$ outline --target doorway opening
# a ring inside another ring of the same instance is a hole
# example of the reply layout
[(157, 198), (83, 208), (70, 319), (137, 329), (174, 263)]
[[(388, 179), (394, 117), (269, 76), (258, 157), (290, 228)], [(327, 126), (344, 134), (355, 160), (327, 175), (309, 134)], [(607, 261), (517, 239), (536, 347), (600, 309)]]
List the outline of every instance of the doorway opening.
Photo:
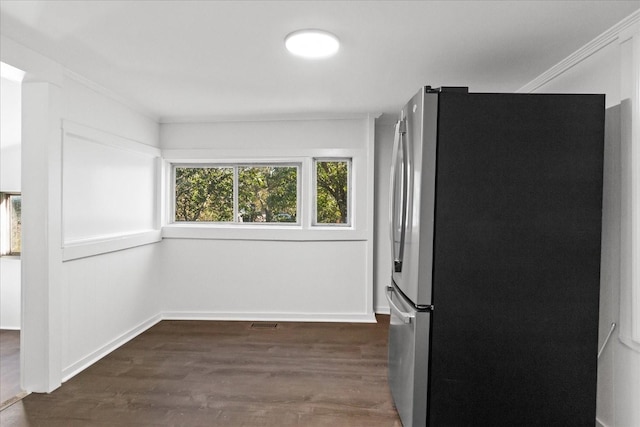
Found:
[(24, 394), (21, 389), (20, 362), (20, 336), (22, 320), (21, 305), (21, 239), (22, 230), (21, 211), (21, 172), (22, 166), (21, 157), (22, 87), (23, 71), (4, 63), (0, 63), (1, 67), (0, 108), (0, 175), (0, 410), (20, 399)]

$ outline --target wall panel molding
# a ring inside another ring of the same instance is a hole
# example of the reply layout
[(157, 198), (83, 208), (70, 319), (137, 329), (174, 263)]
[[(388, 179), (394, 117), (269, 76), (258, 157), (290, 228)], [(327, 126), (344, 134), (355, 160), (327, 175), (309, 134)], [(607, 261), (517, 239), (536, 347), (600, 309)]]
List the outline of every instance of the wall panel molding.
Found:
[(158, 216), (160, 208), (160, 149), (152, 146), (64, 119), (62, 126), (63, 137), (62, 160), (62, 237), (63, 261), (86, 257), (161, 241)]

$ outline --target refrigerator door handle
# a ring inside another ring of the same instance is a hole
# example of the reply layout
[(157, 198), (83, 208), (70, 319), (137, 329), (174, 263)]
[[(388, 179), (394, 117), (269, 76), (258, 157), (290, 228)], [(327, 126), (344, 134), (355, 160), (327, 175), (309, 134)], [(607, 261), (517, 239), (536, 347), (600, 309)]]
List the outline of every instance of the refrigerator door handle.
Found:
[(390, 176), (389, 195), (389, 225), (391, 248), (393, 253), (392, 256), (392, 262), (394, 265), (398, 257), (396, 257), (395, 236), (395, 228), (396, 224), (395, 211), (395, 188), (396, 170), (398, 154), (399, 141), (400, 137), (399, 132), (399, 123), (396, 123), (395, 127), (393, 148), (392, 149), (392, 155)]
[[(406, 132), (406, 119), (401, 119), (396, 123), (391, 167), (390, 188), (390, 213), (389, 217), (390, 225), (390, 234), (393, 256), (393, 272), (401, 272), (404, 254), (404, 245), (406, 229), (407, 203), (407, 187), (408, 183), (407, 174), (407, 155), (403, 139)], [(396, 216), (396, 200), (396, 183), (399, 152), (402, 149), (402, 169), (400, 198), (400, 232), (398, 248), (396, 248)]]
[(401, 319), (403, 323), (408, 324), (415, 318), (415, 313), (408, 313), (403, 311), (392, 301), (391, 294), (394, 290), (392, 286), (387, 286), (386, 291), (386, 297), (390, 307), (392, 313), (396, 315)]

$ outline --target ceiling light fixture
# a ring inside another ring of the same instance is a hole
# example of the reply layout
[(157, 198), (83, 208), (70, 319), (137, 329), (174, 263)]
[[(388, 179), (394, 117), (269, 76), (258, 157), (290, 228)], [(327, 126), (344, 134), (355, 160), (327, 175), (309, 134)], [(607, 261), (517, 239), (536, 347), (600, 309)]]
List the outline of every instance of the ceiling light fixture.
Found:
[(325, 58), (333, 55), (339, 50), (339, 41), (336, 36), (326, 31), (314, 29), (306, 29), (293, 32), (286, 36), (285, 41), (285, 46), (292, 54), (306, 58), (312, 59)]

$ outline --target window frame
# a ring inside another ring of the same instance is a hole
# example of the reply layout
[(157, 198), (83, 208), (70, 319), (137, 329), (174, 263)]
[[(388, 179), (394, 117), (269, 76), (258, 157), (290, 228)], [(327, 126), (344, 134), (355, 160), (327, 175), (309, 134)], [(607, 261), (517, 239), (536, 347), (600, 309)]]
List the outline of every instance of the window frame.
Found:
[[(368, 208), (373, 201), (373, 156), (371, 151), (359, 148), (318, 148), (298, 147), (292, 148), (270, 147), (249, 149), (243, 146), (239, 148), (217, 149), (192, 149), (166, 148), (162, 150), (160, 214), (161, 239), (231, 240), (260, 241), (364, 241), (371, 238), (372, 210)], [(283, 223), (258, 223), (248, 226), (233, 223), (181, 222), (173, 222), (173, 200), (175, 193), (173, 186), (172, 165), (192, 166), (197, 165), (225, 165), (234, 164), (293, 163), (301, 165), (299, 192), (299, 226)], [(313, 225), (313, 158), (339, 159), (352, 158), (351, 181), (351, 226)]]
[[(12, 227), (12, 209), (10, 200), (14, 196), (22, 197), (21, 192), (0, 192), (0, 223), (1, 230), (0, 234), (1, 238), (0, 243), (0, 256), (5, 257), (21, 257), (21, 252), (12, 252), (12, 245), (11, 233)], [(22, 229), (20, 225), (20, 239), (22, 239)], [(22, 214), (18, 223), (22, 224)]]
[[(315, 157), (311, 159), (312, 177), (311, 187), (312, 199), (312, 220), (311, 225), (314, 227), (336, 227), (340, 228), (347, 227), (352, 227), (353, 219), (353, 170), (353, 157), (332, 157), (326, 156), (324, 157)], [(317, 188), (317, 164), (321, 162), (335, 162), (333, 163), (343, 162), (347, 162), (347, 221), (344, 223), (322, 223), (318, 222), (318, 214), (317, 199), (318, 195)]]
[[(253, 161), (241, 160), (243, 161), (210, 161), (189, 162), (181, 161), (169, 162), (170, 168), (170, 188), (169, 217), (167, 223), (171, 225), (196, 225), (210, 227), (236, 227), (240, 228), (262, 226), (271, 227), (275, 226), (294, 227), (302, 227), (301, 215), (302, 209), (302, 184), (303, 162), (299, 161), (271, 161), (267, 160)], [(249, 167), (296, 167), (296, 222), (239, 222), (239, 169)], [(233, 221), (176, 221), (176, 168), (233, 168)]]

